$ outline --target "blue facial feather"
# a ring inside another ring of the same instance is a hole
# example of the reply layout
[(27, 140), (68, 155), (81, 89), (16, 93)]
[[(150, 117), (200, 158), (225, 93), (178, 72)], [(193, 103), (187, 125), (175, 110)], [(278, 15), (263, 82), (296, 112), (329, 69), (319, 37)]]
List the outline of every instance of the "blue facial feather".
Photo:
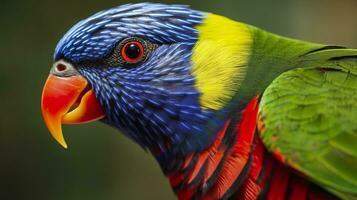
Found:
[[(216, 132), (207, 130), (207, 123), (217, 128), (222, 124), (221, 121), (212, 121), (213, 113), (209, 110), (203, 110), (199, 104), (200, 93), (195, 87), (195, 78), (191, 73), (191, 62), (192, 50), (198, 38), (198, 33), (195, 27), (203, 21), (205, 14), (180, 5), (170, 5), (142, 3), (125, 5), (101, 12), (75, 25), (61, 40), (55, 50), (55, 60), (64, 59), (74, 64), (82, 75), (89, 81), (95, 92), (98, 100), (102, 106), (107, 116), (105, 122), (117, 128), (144, 148), (148, 148), (152, 151), (157, 150), (162, 153), (156, 155), (161, 164), (168, 163), (172, 154), (183, 155), (195, 151), (200, 151), (212, 142)], [(146, 61), (133, 67), (123, 66), (98, 66), (93, 64), (108, 57), (119, 42), (126, 38), (133, 36), (143, 38), (159, 46), (151, 53)]]

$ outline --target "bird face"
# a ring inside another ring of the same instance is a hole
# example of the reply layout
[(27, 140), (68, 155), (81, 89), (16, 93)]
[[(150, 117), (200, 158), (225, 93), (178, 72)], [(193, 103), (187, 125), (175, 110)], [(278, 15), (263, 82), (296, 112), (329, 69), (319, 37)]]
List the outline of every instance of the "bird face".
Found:
[(55, 62), (44, 88), (42, 98), (42, 113), (49, 130), (57, 141), (66, 148), (66, 144), (62, 136), (61, 123), (70, 124), (89, 122), (100, 119), (118, 129), (145, 148), (161, 152), (166, 151), (173, 146), (181, 145), (182, 149), (189, 149), (193, 146), (201, 146), (188, 143), (189, 139), (197, 137), (204, 132), (204, 122), (208, 119), (211, 112), (201, 108), (199, 101), (200, 94), (195, 85), (195, 79), (192, 73), (192, 50), (198, 38), (198, 30), (194, 27), (201, 23), (205, 14), (188, 8), (184, 6), (172, 6), (157, 4), (133, 4), (122, 6), (98, 13), (77, 24), (65, 34), (56, 47), (54, 58)]

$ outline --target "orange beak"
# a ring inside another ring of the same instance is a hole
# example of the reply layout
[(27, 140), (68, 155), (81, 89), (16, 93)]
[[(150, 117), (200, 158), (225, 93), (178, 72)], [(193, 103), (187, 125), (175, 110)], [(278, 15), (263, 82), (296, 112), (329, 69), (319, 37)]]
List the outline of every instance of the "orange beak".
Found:
[[(51, 134), (64, 148), (68, 148), (62, 133), (62, 123), (67, 124), (79, 124), (95, 121), (105, 117), (104, 113), (100, 105), (97, 101), (93, 90), (89, 88), (88, 83), (81, 75), (77, 75), (66, 77), (62, 77), (50, 74), (43, 89), (41, 104), (42, 113), (45, 123)], [(71, 107), (74, 110), (70, 111)]]

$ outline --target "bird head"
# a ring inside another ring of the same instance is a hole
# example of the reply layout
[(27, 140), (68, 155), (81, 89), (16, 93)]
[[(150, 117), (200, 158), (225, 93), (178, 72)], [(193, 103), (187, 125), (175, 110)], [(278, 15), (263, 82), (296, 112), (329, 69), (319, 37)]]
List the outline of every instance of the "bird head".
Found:
[[(124, 5), (100, 12), (74, 25), (62, 38), (55, 49), (54, 63), (43, 90), (42, 99), (42, 112), (46, 125), (53, 136), (62, 146), (67, 147), (62, 134), (61, 124), (76, 124), (100, 120), (118, 129), (143, 147), (159, 154), (163, 152), (187, 152), (204, 148), (214, 139), (216, 130), (223, 124), (224, 117), (228, 112), (226, 107), (233, 98), (244, 73), (243, 63), (247, 62), (245, 50), (250, 43), (247, 36), (249, 31), (241, 25), (222, 17), (190, 9), (188, 6), (142, 3)], [(235, 44), (237, 30), (240, 35), (239, 45)], [(226, 25), (233, 26), (233, 29), (225, 29)]]

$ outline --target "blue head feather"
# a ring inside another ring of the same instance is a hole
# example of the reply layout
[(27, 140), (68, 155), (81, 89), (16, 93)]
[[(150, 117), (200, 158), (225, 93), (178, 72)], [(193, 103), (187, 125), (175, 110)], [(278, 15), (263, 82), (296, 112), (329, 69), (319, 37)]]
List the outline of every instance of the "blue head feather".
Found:
[[(170, 156), (179, 154), (184, 155), (190, 152), (201, 150), (213, 141), (215, 135), (207, 130), (207, 123), (214, 127), (219, 127), (222, 122), (211, 120), (211, 110), (203, 110), (198, 103), (200, 94), (195, 87), (195, 78), (191, 73), (191, 61), (192, 49), (198, 38), (198, 33), (195, 26), (201, 23), (205, 16), (204, 13), (192, 10), (185, 6), (142, 3), (126, 5), (100, 12), (76, 24), (60, 41), (55, 51), (55, 60), (64, 59), (74, 64), (82, 75), (87, 78), (96, 93), (97, 98), (103, 107), (107, 115), (105, 122), (117, 128), (145, 148), (158, 150), (163, 153), (156, 157), (166, 162)], [(109, 56), (119, 41), (132, 36), (144, 38), (159, 46), (151, 54), (146, 61), (133, 68), (129, 68), (121, 66), (97, 66), (93, 64)]]
[(101, 59), (111, 52), (118, 41), (124, 38), (135, 36), (141, 36), (157, 44), (169, 44), (181, 42), (194, 44), (197, 39), (197, 31), (194, 26), (200, 24), (204, 16), (202, 12), (191, 10), (187, 6), (177, 5), (170, 5), (146, 3), (129, 4), (102, 11), (80, 22), (72, 27), (64, 36), (57, 45), (55, 52), (55, 59), (66, 58), (73, 62), (79, 62), (84, 60), (88, 61)]

